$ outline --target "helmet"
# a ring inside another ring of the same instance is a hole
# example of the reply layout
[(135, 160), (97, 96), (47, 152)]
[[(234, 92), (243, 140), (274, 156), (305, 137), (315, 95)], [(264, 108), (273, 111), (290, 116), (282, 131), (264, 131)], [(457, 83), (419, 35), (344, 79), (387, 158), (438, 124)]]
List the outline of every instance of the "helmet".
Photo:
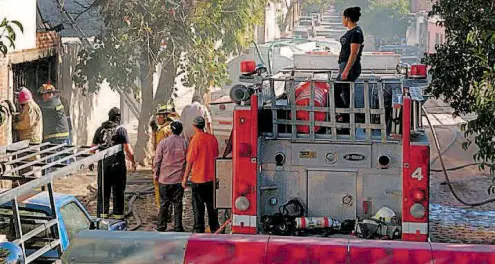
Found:
[(167, 103), (163, 105), (161, 105), (155, 114), (156, 115), (164, 115), (171, 114), (173, 112), (174, 106), (172, 102), (168, 101), (167, 102)]
[(33, 100), (31, 92), (26, 88), (24, 87), (22, 87), (20, 92), (18, 96), (19, 102), (21, 105), (27, 103), (27, 102)]
[(390, 223), (392, 219), (392, 218), (396, 217), (394, 211), (387, 207), (381, 207), (377, 212), (372, 218), (372, 219), (384, 221), (386, 223)]
[(3, 262), (1, 263), (16, 264), (21, 264), (25, 263), (24, 255), (22, 249), (17, 245), (11, 242), (4, 242), (0, 243), (0, 258)]
[(49, 83), (45, 84), (44, 84), (39, 88), (38, 93), (42, 94), (54, 92), (60, 92), (51, 84), (47, 84)]

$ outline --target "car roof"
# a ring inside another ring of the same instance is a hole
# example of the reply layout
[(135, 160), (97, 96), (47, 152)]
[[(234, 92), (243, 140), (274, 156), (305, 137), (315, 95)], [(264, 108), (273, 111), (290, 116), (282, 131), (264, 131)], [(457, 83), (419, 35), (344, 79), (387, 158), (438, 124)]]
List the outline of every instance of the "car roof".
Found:
[[(46, 210), (50, 210), (50, 201), (49, 196), (47, 190), (36, 194), (26, 199), (19, 203), (19, 207), (27, 209), (46, 211)], [(59, 208), (65, 204), (74, 201), (78, 201), (75, 197), (71, 195), (58, 193), (54, 193), (55, 207)], [(11, 207), (11, 201), (2, 205), (2, 207), (7, 207), (7, 208)]]

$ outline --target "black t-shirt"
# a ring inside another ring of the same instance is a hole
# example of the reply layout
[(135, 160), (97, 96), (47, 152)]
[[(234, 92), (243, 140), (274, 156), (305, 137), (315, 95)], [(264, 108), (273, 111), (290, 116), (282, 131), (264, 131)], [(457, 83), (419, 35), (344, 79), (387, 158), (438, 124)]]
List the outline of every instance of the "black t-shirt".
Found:
[(340, 54), (338, 63), (347, 62), (350, 56), (351, 52), (351, 44), (355, 43), (356, 44), (361, 44), (360, 49), (357, 56), (355, 64), (360, 63), (360, 60), (363, 49), (364, 37), (362, 30), (359, 26), (347, 31), (340, 39), (340, 42), (342, 46)]
[[(103, 129), (107, 128), (116, 127), (115, 134), (113, 138), (114, 145), (124, 144), (128, 144), (129, 140), (127, 131), (124, 127), (120, 126), (116, 123), (110, 121), (106, 121), (97, 129), (94, 135), (92, 144), (96, 145), (100, 145), (104, 142), (103, 136), (104, 138), (103, 132), (102, 134)], [(125, 155), (122, 151), (120, 153), (116, 155), (116, 159), (111, 159), (120, 162), (125, 163)]]

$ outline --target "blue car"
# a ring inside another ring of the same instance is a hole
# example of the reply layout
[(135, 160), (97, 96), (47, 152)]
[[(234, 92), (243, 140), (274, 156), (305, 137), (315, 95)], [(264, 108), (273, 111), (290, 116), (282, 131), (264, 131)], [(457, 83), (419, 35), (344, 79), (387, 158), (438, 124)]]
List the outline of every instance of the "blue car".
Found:
[[(82, 230), (96, 229), (114, 231), (122, 231), (127, 230), (127, 223), (124, 221), (104, 219), (98, 219), (91, 216), (86, 209), (74, 196), (65, 194), (54, 193), (54, 199), (56, 210), (58, 217), (58, 229), (60, 236), (60, 241), (62, 252), (55, 249), (49, 251), (42, 256), (40, 260), (51, 261), (59, 259), (63, 251), (67, 250), (72, 239), (76, 234)], [(50, 217), (53, 217), (48, 192), (41, 192), (31, 197), (19, 202), (19, 212), (23, 235), (47, 222)], [(12, 241), (16, 240), (14, 227), (12, 206), (9, 202), (0, 206), (0, 234), (4, 235), (4, 240)], [(55, 238), (57, 233), (56, 227), (53, 226), (25, 242), (26, 254), (28, 256), (32, 253), (40, 249)]]

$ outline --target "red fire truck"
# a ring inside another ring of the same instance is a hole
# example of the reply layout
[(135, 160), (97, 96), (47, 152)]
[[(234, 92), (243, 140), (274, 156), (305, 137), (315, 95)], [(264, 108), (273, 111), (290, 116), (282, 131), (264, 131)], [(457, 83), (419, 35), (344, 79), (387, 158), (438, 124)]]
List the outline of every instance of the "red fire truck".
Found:
[(241, 62), (242, 73), (241, 81), (253, 85), (235, 85), (231, 91), (231, 98), (237, 105), (233, 112), (232, 159), (217, 159), (217, 208), (232, 208), (232, 234), (312, 235), (331, 236), (352, 233), (361, 238), (398, 238), (409, 241), (426, 241), (428, 237), (429, 181), (429, 142), (422, 128), (421, 107), (423, 102), (422, 89), (426, 82), (426, 65), (399, 66), (399, 56), (386, 53), (363, 54), (363, 69), (360, 79), (354, 83), (336, 81), (338, 70), (334, 55), (321, 53), (301, 54), (294, 57), (294, 67), (270, 76), (252, 61)]

